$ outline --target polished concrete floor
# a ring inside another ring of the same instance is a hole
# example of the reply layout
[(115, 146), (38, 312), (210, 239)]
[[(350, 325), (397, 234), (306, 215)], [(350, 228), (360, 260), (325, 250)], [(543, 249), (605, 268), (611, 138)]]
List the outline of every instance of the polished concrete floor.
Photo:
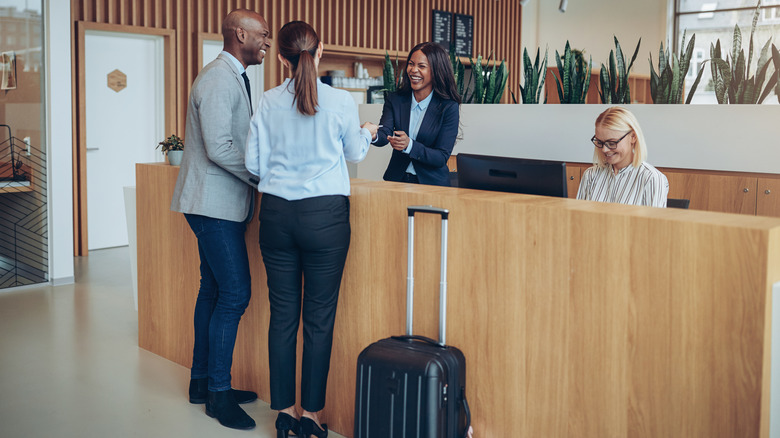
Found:
[[(210, 437), (274, 437), (275, 414), (266, 403), (259, 401), (243, 406), (259, 425), (252, 431), (238, 431), (226, 428), (205, 415), (203, 405), (190, 405), (187, 399), (188, 369), (139, 348), (137, 344), (137, 318), (133, 303), (128, 247), (91, 251), (90, 256), (76, 259), (75, 284), (55, 287), (44, 286), (9, 292), (0, 290), (0, 438), (19, 438)], [(330, 437), (342, 437), (331, 432)]]

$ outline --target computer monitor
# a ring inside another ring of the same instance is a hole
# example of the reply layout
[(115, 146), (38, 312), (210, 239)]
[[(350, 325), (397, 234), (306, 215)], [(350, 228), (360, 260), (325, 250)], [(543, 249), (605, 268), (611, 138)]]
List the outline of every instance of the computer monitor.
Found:
[(498, 191), (526, 194), (561, 197), (567, 197), (566, 167), (564, 162), (504, 157), (468, 154), (460, 153), (457, 158), (458, 187), (463, 188)]

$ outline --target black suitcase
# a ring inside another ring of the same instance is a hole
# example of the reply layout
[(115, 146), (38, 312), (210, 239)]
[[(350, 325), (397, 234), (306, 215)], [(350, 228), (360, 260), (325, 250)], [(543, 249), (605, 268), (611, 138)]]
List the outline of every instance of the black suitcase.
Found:
[[(459, 349), (445, 344), (446, 321), (446, 267), (448, 210), (425, 206), (409, 206), (408, 211), (408, 246), (407, 315), (406, 336), (396, 336), (378, 341), (365, 348), (358, 357), (357, 372), (354, 438), (461, 438), (466, 436), (470, 423), (470, 415), (465, 393), (466, 379), (465, 357)], [(442, 238), (439, 341), (413, 335), (412, 327), (413, 313), (413, 230), (415, 213), (431, 213), (440, 215), (442, 220)]]

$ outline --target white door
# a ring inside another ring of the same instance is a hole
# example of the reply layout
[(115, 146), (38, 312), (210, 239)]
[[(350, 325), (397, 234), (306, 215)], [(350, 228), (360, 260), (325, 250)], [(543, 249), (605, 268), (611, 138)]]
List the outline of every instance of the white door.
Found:
[(123, 186), (135, 186), (135, 163), (164, 161), (162, 154), (156, 148), (158, 142), (172, 133), (164, 133), (164, 54), (163, 37), (124, 33), (87, 30), (85, 34), (85, 69), (87, 173), (88, 232), (89, 250), (128, 245), (128, 238), (123, 198)]
[[(252, 65), (247, 68), (247, 75), (250, 81), (251, 96), (251, 100), (253, 108), (256, 108), (260, 98), (264, 90), (264, 75), (263, 64), (259, 65)], [(203, 58), (203, 63), (202, 68), (216, 58), (222, 50), (223, 42), (214, 40), (203, 40), (202, 48)]]

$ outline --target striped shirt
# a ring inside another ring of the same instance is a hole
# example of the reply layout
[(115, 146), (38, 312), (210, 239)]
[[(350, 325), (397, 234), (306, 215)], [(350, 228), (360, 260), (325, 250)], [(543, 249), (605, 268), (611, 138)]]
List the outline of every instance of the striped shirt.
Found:
[(615, 175), (611, 165), (601, 168), (594, 166), (586, 170), (582, 177), (577, 195), (577, 199), (626, 204), (659, 207), (666, 207), (669, 185), (666, 177), (652, 165), (644, 162), (638, 167), (630, 165), (622, 169)]

